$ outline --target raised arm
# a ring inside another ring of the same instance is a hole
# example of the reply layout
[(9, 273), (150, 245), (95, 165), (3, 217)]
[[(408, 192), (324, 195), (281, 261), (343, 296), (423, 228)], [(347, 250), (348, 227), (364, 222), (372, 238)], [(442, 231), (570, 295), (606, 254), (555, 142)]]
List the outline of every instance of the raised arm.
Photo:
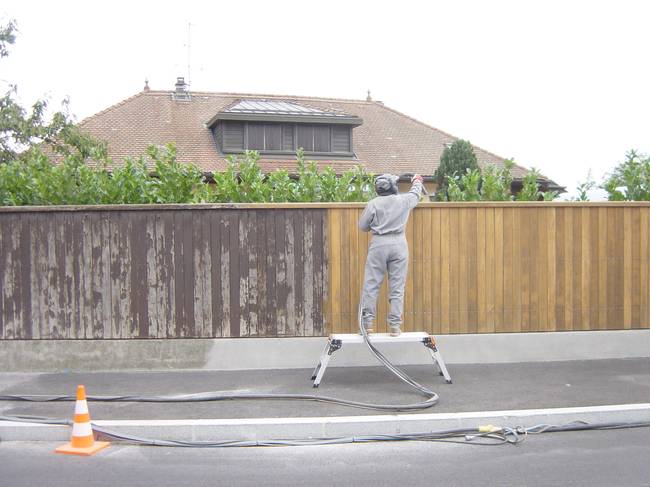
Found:
[(421, 175), (417, 174), (413, 176), (411, 181), (412, 185), (408, 193), (405, 194), (406, 199), (410, 208), (414, 208), (420, 201), (423, 189), (423, 179)]

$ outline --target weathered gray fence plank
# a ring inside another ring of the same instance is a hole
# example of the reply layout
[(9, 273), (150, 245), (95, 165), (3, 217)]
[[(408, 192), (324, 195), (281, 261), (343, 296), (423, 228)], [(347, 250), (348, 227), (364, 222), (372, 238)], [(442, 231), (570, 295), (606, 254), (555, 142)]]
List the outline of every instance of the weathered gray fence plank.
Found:
[(158, 296), (159, 316), (163, 326), (159, 329), (160, 337), (166, 337), (170, 338), (175, 336), (176, 324), (176, 317), (175, 288), (176, 284), (174, 272), (175, 266), (174, 241), (175, 235), (173, 213), (169, 212), (162, 212), (157, 215), (160, 224), (157, 228), (156, 261), (156, 269), (158, 277)]
[(222, 274), (221, 229), (221, 221), (218, 212), (212, 211), (207, 213), (208, 224), (210, 231), (210, 248), (211, 270), (211, 303), (212, 311), (211, 336), (216, 337), (222, 336), (223, 306)]
[(32, 338), (37, 339), (44, 338), (41, 334), (41, 326), (45, 325), (46, 319), (47, 305), (45, 302), (44, 295), (46, 286), (44, 269), (46, 264), (43, 260), (45, 253), (45, 231), (42, 225), (37, 223), (37, 214), (27, 225), (27, 221), (24, 222), (25, 226), (29, 226), (30, 230), (30, 264), (33, 269), (38, 269), (38, 272), (33, 272), (30, 279), (30, 293), (32, 297), (30, 305), (32, 312), (32, 319), (34, 324), (32, 327)]
[(305, 271), (304, 265), (305, 263), (304, 257), (305, 253), (304, 240), (304, 215), (300, 214), (294, 214), (294, 250), (295, 254), (294, 259), (294, 278), (298, 285), (294, 287), (295, 293), (295, 332), (297, 336), (305, 336), (305, 313), (304, 300), (305, 292), (303, 278)]
[(61, 215), (61, 222), (59, 226), (59, 238), (62, 243), (63, 259), (63, 268), (58, 271), (63, 271), (62, 282), (64, 290), (64, 301), (62, 304), (62, 309), (64, 316), (66, 330), (64, 335), (68, 338), (75, 338), (75, 332), (77, 328), (76, 320), (77, 318), (75, 311), (77, 307), (75, 292), (75, 284), (76, 276), (74, 271), (74, 267), (77, 257), (74, 252), (73, 245), (74, 236), (71, 230), (73, 227), (71, 215)]
[(295, 240), (294, 227), (294, 218), (291, 212), (285, 212), (284, 217), (284, 223), (286, 230), (286, 240), (285, 245), (286, 257), (285, 268), (286, 276), (285, 280), (286, 302), (286, 313), (285, 334), (295, 333), (296, 311), (295, 290), (297, 286), (292, 285), (295, 281), (295, 249), (294, 244)]
[(277, 255), (275, 231), (275, 224), (273, 220), (273, 213), (266, 214), (265, 224), (267, 248), (266, 259), (266, 273), (267, 281), (266, 286), (267, 306), (268, 310), (267, 317), (267, 334), (273, 336), (277, 336), (278, 332), (278, 327), (276, 311), (277, 307), (277, 289), (274, 285), (276, 282), (276, 267)]
[(312, 216), (309, 212), (305, 212), (304, 219), (304, 228), (303, 232), (304, 238), (304, 247), (305, 251), (304, 255), (303, 274), (303, 284), (304, 294), (303, 298), (304, 314), (304, 336), (312, 336), (314, 328), (314, 290), (313, 286), (314, 274), (314, 262), (313, 253), (314, 245), (320, 245), (320, 242), (315, 243), (313, 240), (313, 228), (314, 224)]
[[(57, 272), (57, 257), (56, 253), (57, 239), (56, 223), (54, 221), (57, 216), (53, 214), (51, 218), (41, 220), (39, 223), (44, 231), (43, 238), (45, 246), (43, 274), (45, 277), (45, 283), (43, 287), (46, 296), (45, 303), (45, 310), (46, 310), (44, 326), (41, 331), (41, 337), (54, 339), (65, 338), (63, 334), (59, 332), (59, 309), (60, 303), (59, 288), (59, 280), (60, 272)], [(97, 337), (102, 336), (99, 333)]]
[[(4, 290), (6, 286), (5, 280), (6, 278), (6, 264), (5, 260), (9, 257), (8, 252), (5, 252), (5, 247), (6, 233), (3, 228), (0, 228), (0, 251), (0, 285), (2, 288)], [(4, 292), (0, 293), (0, 339), (5, 339), (5, 327), (4, 304)]]
[(157, 218), (154, 216), (146, 219), (146, 290), (148, 319), (148, 324), (147, 337), (155, 337), (160, 336), (161, 332), (160, 313), (160, 309), (158, 305), (158, 292), (157, 283), (159, 279), (156, 264), (156, 235), (158, 230), (157, 225)]
[(229, 244), (230, 252), (230, 317), (229, 336), (236, 337), (241, 336), (240, 323), (240, 317), (241, 313), (240, 304), (240, 243), (239, 220), (239, 215), (232, 213), (227, 214), (229, 222), (229, 234), (230, 240)]
[(325, 238), (323, 213), (311, 211), (314, 221), (314, 230), (313, 241), (317, 246), (313, 249), (314, 261), (313, 283), (315, 296), (314, 303), (314, 322), (313, 335), (319, 336), (325, 334), (325, 311), (323, 307), (326, 300), (326, 278), (325, 251), (327, 243)]
[(218, 225), (220, 236), (221, 264), (220, 268), (221, 286), (221, 298), (223, 313), (221, 323), (221, 337), (231, 337), (230, 329), (231, 315), (231, 277), (232, 273), (231, 268), (231, 258), (232, 254), (238, 254), (234, 248), (231, 252), (230, 239), (230, 221), (227, 217), (227, 214), (219, 214)]
[(196, 337), (207, 337), (211, 336), (212, 323), (212, 308), (211, 304), (212, 288), (211, 276), (212, 270), (210, 246), (210, 230), (209, 221), (207, 215), (194, 213), (193, 217), (194, 245), (194, 262), (195, 284), (194, 315), (196, 327)]
[(291, 336), (323, 333), (322, 301), (327, 289), (324, 246), (325, 209), (249, 208), (236, 210), (221, 208), (197, 211), (185, 207), (179, 210), (152, 211), (145, 208), (125, 211), (113, 208), (96, 211), (68, 211), (46, 210), (0, 214), (0, 339), (101, 339), (266, 336)]
[(258, 280), (258, 260), (260, 255), (265, 250), (261, 247), (257, 234), (259, 215), (259, 211), (252, 211), (247, 214), (247, 242), (248, 252), (243, 255), (247, 258), (248, 275), (247, 318), (246, 323), (248, 336), (259, 336), (259, 290), (260, 286)]
[(255, 224), (256, 226), (256, 249), (255, 256), (256, 276), (258, 285), (257, 300), (257, 335), (264, 336), (268, 334), (269, 318), (267, 295), (267, 280), (266, 255), (269, 250), (267, 244), (265, 219), (267, 214), (263, 209), (256, 212)]
[(276, 249), (275, 255), (277, 260), (275, 265), (276, 273), (276, 310), (275, 317), (277, 324), (277, 334), (281, 336), (289, 334), (287, 324), (287, 306), (288, 294), (286, 276), (287, 276), (286, 267), (286, 229), (287, 223), (286, 219), (287, 215), (283, 210), (274, 212), (275, 239)]
[(111, 332), (112, 338), (128, 338), (130, 329), (132, 325), (131, 306), (131, 259), (130, 246), (131, 220), (125, 214), (118, 214), (112, 219), (111, 226), (110, 260), (112, 321)]
[(0, 325), (2, 328), (2, 338), (7, 339), (14, 338), (9, 330), (10, 320), (14, 317), (10, 317), (10, 312), (11, 300), (13, 295), (11, 275), (11, 260), (13, 256), (13, 247), (11, 243), (12, 236), (11, 231), (11, 218), (7, 216), (4, 220), (2, 231), (0, 231), (0, 260), (0, 283), (2, 286), (2, 293), (0, 307)]
[(249, 213), (238, 215), (238, 236), (239, 276), (238, 287), (239, 291), (238, 296), (239, 318), (236, 328), (239, 330), (238, 336), (250, 336), (249, 324), (247, 320), (250, 307), (249, 296), (249, 260), (248, 255), (251, 251), (248, 240), (249, 227), (248, 226), (248, 217)]

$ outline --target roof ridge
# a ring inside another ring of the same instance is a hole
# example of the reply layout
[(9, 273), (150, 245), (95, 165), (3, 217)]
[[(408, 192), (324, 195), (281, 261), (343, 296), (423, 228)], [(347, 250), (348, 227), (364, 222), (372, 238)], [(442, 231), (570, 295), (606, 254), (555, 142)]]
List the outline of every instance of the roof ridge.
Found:
[[(277, 94), (261, 93), (247, 93), (225, 92), (199, 91), (190, 91), (190, 95), (207, 95), (227, 97), (256, 97), (288, 99), (303, 100), (328, 101), (335, 101), (349, 103), (360, 103), (369, 104), (373, 103), (366, 100), (328, 97), (316, 97), (304, 95)], [(152, 90), (140, 93), (153, 94), (166, 94), (173, 93), (173, 90)]]
[[(419, 120), (414, 118), (395, 109), (387, 106), (382, 103), (377, 102), (373, 102), (383, 108), (393, 112), (410, 120), (414, 122), (436, 131), (449, 137), (453, 138), (457, 140), (461, 140), (461, 138), (439, 129)], [(511, 159), (507, 159), (481, 147), (477, 145), (470, 142), (473, 147), (479, 149), (484, 152), (494, 157), (503, 161), (507, 160), (511, 160), (515, 166), (521, 169), (526, 172), (530, 172), (530, 169), (527, 168), (516, 163)], [(551, 179), (544, 176), (547, 179)]]
[(121, 106), (125, 104), (142, 95), (148, 94), (149, 92), (142, 91), (133, 95), (102, 110), (96, 113), (81, 120), (77, 125), (81, 125), (88, 121), (89, 121), (99, 116), (116, 109)]

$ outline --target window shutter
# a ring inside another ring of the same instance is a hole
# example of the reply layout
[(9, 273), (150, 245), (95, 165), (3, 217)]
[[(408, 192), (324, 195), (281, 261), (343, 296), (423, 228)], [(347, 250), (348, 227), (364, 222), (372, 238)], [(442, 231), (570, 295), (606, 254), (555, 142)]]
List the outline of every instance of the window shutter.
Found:
[(314, 126), (314, 152), (330, 152), (330, 126)]
[(247, 145), (247, 150), (264, 150), (264, 125), (260, 124), (248, 124)]
[(287, 151), (294, 151), (294, 125), (282, 125), (282, 150)]
[(301, 147), (306, 151), (311, 153), (314, 149), (314, 131), (312, 126), (305, 126), (297, 125), (297, 148)]
[(233, 122), (224, 122), (222, 125), (222, 129), (223, 133), (220, 138), (222, 137), (223, 143), (222, 147), (224, 151), (244, 151), (244, 127), (243, 123)]
[(223, 123), (219, 123), (214, 127), (213, 131), (217, 144), (220, 149), (223, 149), (224, 145), (223, 144)]
[(265, 150), (280, 150), (282, 147), (282, 126), (275, 124), (269, 124), (265, 126)]
[(351, 153), (350, 140), (350, 135), (351, 129), (348, 127), (332, 126), (332, 152)]

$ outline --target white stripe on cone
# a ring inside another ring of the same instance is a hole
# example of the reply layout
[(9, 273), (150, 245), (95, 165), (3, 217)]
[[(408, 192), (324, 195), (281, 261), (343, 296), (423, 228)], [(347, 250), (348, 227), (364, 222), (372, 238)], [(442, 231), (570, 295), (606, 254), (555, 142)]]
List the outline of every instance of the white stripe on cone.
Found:
[(73, 423), (72, 437), (84, 437), (93, 435), (91, 424), (88, 422), (83, 423)]
[(75, 406), (75, 414), (85, 414), (89, 413), (88, 406), (87, 407), (87, 402), (84, 398), (84, 400), (77, 400)]

